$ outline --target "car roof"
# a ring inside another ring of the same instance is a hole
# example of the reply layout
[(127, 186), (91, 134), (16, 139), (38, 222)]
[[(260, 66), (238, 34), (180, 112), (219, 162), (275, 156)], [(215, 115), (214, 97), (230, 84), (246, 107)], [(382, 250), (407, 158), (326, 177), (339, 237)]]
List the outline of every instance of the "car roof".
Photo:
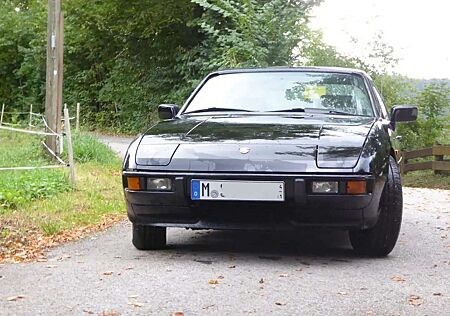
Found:
[(231, 74), (238, 73), (246, 73), (269, 72), (328, 72), (333, 73), (352, 74), (356, 74), (365, 76), (369, 78), (371, 77), (367, 73), (363, 71), (358, 69), (338, 67), (315, 67), (309, 66), (311, 67), (277, 67), (255, 68), (246, 68), (226, 69), (213, 72), (211, 75)]

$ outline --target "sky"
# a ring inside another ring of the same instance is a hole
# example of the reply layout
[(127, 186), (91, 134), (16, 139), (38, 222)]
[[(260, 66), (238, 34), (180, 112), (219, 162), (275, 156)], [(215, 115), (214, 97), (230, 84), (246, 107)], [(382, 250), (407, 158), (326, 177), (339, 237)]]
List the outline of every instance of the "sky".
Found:
[[(324, 2), (312, 12), (313, 18), (311, 24), (313, 28), (322, 30), (325, 42), (336, 47), (340, 53), (364, 56), (367, 52), (367, 43), (378, 33), (382, 32), (384, 42), (394, 47), (395, 54), (400, 60), (395, 72), (414, 78), (430, 79), (435, 78), (450, 78), (450, 0), (333, 0), (324, 0)], [(357, 44), (351, 42), (351, 37), (357, 38)]]

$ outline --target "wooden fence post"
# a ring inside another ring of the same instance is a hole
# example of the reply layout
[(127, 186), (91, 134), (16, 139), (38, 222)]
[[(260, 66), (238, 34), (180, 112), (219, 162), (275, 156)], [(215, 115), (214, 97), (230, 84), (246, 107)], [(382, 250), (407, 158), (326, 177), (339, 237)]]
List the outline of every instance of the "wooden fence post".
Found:
[(33, 106), (34, 105), (30, 104), (30, 108), (29, 119), (29, 129), (31, 129), (32, 125), (32, 120), (33, 114), (32, 110), (33, 112)]
[(75, 180), (75, 170), (73, 153), (72, 134), (71, 135), (70, 121), (69, 112), (66, 106), (64, 108), (64, 115), (65, 127), (67, 139), (68, 151), (68, 155), (70, 171), (70, 179), (73, 186), (75, 186), (76, 181)]
[(79, 132), (80, 124), (80, 103), (77, 103), (76, 106), (76, 131)]
[[(444, 161), (444, 155), (434, 155), (434, 160), (437, 161)], [(434, 170), (434, 174), (443, 174), (446, 172), (439, 170)]]
[(3, 120), (4, 111), (5, 107), (5, 105), (3, 102), (2, 109), (0, 119), (0, 126), (2, 126)]

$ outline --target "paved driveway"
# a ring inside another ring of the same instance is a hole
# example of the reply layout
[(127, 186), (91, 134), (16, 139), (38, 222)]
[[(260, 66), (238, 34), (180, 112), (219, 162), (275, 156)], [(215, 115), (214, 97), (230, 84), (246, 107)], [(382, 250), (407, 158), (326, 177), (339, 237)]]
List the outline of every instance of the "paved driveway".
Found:
[(196, 232), (179, 229), (168, 229), (168, 250), (140, 252), (131, 245), (131, 225), (126, 221), (104, 232), (55, 248), (48, 254), (49, 262), (7, 265), (0, 266), (0, 315), (62, 315), (117, 314), (124, 315), (170, 315), (178, 310), (186, 315), (441, 315), (450, 314), (450, 196), (450, 191), (405, 188), (405, 212), (401, 235), (397, 246), (389, 257), (382, 259), (361, 258), (352, 253), (346, 233), (317, 230), (287, 233), (201, 231)]

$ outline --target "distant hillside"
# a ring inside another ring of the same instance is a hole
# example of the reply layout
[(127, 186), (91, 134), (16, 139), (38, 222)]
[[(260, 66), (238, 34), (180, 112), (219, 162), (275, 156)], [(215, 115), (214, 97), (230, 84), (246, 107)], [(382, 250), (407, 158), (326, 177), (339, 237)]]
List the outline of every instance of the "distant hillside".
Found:
[(442, 82), (446, 82), (449, 87), (450, 87), (450, 79), (418, 79), (414, 80), (414, 85), (417, 89), (418, 91), (422, 91), (425, 87), (425, 86), (429, 84)]

